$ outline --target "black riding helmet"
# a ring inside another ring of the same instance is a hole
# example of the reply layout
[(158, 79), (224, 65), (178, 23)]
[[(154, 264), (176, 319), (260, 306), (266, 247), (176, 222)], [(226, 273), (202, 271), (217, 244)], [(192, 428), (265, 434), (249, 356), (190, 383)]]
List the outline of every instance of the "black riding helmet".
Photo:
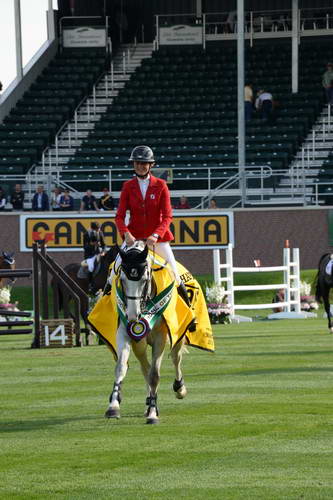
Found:
[(143, 145), (139, 146), (137, 146), (132, 150), (131, 155), (129, 159), (129, 161), (134, 161), (150, 163), (155, 163), (154, 155), (152, 150), (150, 147)]

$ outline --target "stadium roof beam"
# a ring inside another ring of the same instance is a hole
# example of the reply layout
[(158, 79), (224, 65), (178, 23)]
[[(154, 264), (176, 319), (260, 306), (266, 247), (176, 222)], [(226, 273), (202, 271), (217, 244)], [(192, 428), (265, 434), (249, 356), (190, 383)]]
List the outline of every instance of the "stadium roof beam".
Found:
[(245, 114), (244, 91), (245, 82), (244, 71), (244, 0), (237, 0), (237, 50), (238, 84), (238, 162), (239, 178), (240, 180), (239, 185), (241, 192), (241, 204), (243, 208), (246, 200), (246, 188), (245, 165), (246, 160), (245, 155)]
[(299, 17), (298, 0), (292, 0), (292, 59), (291, 63), (292, 71), (292, 93), (298, 93), (298, 76), (299, 54), (298, 48), (299, 44)]
[(16, 51), (16, 71), (18, 80), (22, 80), (23, 76), (22, 50), (22, 42), (21, 19), (21, 9), (20, 0), (14, 0), (14, 6), (15, 28)]
[(53, 6), (53, 2), (52, 0), (48, 0), (47, 22), (47, 28), (48, 40), (50, 41), (54, 40), (56, 36), (55, 29), (55, 22)]
[(197, 18), (201, 18), (202, 16), (202, 0), (196, 0), (196, 16)]

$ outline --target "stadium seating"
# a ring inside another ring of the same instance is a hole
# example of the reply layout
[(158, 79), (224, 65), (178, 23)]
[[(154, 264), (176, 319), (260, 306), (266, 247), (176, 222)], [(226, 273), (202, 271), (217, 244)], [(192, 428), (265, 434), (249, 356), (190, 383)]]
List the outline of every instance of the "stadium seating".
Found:
[[(99, 169), (123, 169), (123, 174), (118, 172), (113, 177), (113, 190), (120, 190), (122, 181), (128, 177), (128, 155), (132, 147), (141, 143), (146, 143), (153, 147), (160, 167), (174, 167), (177, 189), (188, 188), (188, 178), (194, 178), (194, 172), (199, 172), (203, 166), (217, 169), (212, 175), (219, 181), (226, 177), (217, 170), (237, 164), (237, 65), (236, 44), (216, 43), (209, 44), (204, 52), (201, 47), (162, 47), (140, 66), (105, 114), (68, 164), (63, 174), (69, 180), (71, 175), (65, 171), (91, 169), (92, 179), (102, 179)], [(252, 83), (255, 90), (263, 88), (273, 94), (275, 104), (274, 119), (268, 125), (255, 115), (246, 128), (246, 145), (247, 163), (251, 165), (268, 165), (275, 169), (286, 168), (294, 156), (299, 146), (313, 124), (323, 104), (323, 93), (320, 82), (326, 63), (331, 57), (331, 48), (327, 42), (309, 43), (304, 42), (300, 47), (300, 92), (296, 95), (291, 94), (291, 43), (275, 42), (270, 40), (246, 49), (246, 80)], [(195, 186), (198, 181), (191, 181), (191, 189)]]
[(43, 149), (54, 141), (54, 136), (62, 124), (72, 116), (76, 106), (91, 88), (99, 75), (104, 71), (105, 63), (105, 52), (101, 49), (66, 49), (59, 53), (20, 100), (10, 114), (0, 126), (0, 150), (1, 154), (0, 169), (0, 174), (25, 174), (35, 161), (40, 160)]

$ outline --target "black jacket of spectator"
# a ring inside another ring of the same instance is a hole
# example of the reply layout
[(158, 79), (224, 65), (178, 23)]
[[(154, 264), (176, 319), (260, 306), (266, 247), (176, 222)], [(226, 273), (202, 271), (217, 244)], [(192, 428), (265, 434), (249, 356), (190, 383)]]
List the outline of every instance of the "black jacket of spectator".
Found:
[(22, 191), (13, 191), (10, 198), (10, 202), (12, 205), (14, 210), (23, 210), (24, 196), (24, 192)]
[(96, 231), (90, 229), (85, 233), (83, 238), (84, 256), (85, 259), (92, 257), (99, 254), (101, 250), (104, 250), (105, 246), (104, 236), (101, 230)]

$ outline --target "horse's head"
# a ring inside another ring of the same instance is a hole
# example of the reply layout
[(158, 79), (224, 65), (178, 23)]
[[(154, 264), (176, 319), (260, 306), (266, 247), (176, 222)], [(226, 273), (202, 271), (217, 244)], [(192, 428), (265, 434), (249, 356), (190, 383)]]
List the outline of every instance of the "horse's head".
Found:
[[(15, 264), (14, 251), (13, 253), (1, 252), (0, 259), (0, 269), (6, 270), (13, 269), (15, 268)], [(3, 278), (0, 278), (0, 284), (2, 287)], [(14, 282), (16, 278), (12, 278), (11, 281)]]
[(3, 252), (0, 258), (0, 269), (14, 269), (15, 265), (15, 263), (14, 252), (11, 253)]
[(148, 253), (148, 248), (142, 241), (137, 241), (134, 245), (125, 249), (118, 249), (122, 260), (120, 268), (120, 278), (125, 299), (127, 317), (129, 321), (137, 321), (140, 317), (141, 313), (150, 294), (151, 269), (149, 259), (147, 259)]

